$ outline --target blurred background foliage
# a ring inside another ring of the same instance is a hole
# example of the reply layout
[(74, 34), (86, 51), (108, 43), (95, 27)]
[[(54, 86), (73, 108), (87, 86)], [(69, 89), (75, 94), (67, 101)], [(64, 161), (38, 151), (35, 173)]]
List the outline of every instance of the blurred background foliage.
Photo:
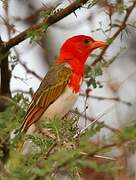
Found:
[[(123, 180), (136, 178), (136, 157), (135, 153), (136, 147), (136, 82), (136, 72), (135, 65), (136, 53), (135, 49), (136, 43), (136, 0), (120, 0), (89, 0), (80, 8), (56, 23), (51, 25), (46, 20), (56, 16), (60, 13), (64, 14), (65, 8), (74, 2), (80, 3), (80, 0), (74, 1), (65, 0), (65, 1), (56, 0), (52, 1), (20, 0), (0, 0), (0, 22), (1, 26), (0, 31), (0, 63), (1, 73), (0, 102), (0, 179), (66, 179), (103, 179), (107, 180), (114, 179), (119, 179)], [(98, 50), (93, 53), (89, 59), (85, 67), (85, 79), (81, 91), (80, 96), (75, 106), (71, 111), (71, 116), (62, 120), (58, 117), (41, 124), (48, 131), (43, 135), (40, 131), (32, 135), (18, 134), (14, 135), (14, 132), (20, 128), (26, 110), (33, 94), (37, 88), (44, 75), (53, 63), (57, 56), (60, 46), (65, 39), (76, 34), (85, 34), (90, 35), (99, 40), (106, 39), (109, 43), (109, 47), (102, 50)], [(32, 141), (31, 153), (24, 155), (20, 152), (24, 141)], [(22, 33), (25, 29), (29, 29), (26, 34), (19, 42), (15, 42), (8, 50), (4, 47), (13, 43), (12, 38), (16, 38), (18, 34), (23, 37)], [(40, 24), (39, 28), (32, 28)]]

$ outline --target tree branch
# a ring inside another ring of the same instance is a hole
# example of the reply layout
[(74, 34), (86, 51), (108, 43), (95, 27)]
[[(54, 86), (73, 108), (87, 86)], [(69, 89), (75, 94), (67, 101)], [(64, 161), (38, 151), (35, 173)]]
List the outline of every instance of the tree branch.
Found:
[(40, 23), (36, 25), (34, 25), (31, 27), (22, 32), (18, 35), (11, 39), (7, 42), (4, 42), (3, 44), (6, 49), (10, 49), (11, 48), (28, 38), (28, 33), (39, 29), (44, 25), (48, 25), (46, 26), (48, 27), (53, 24), (64, 18), (70, 14), (72, 13), (83, 5), (87, 2), (89, 1), (87, 0), (79, 0), (77, 1), (77, 0), (75, 1), (65, 8), (57, 13), (54, 14), (48, 17)]
[(8, 66), (8, 56), (9, 52), (7, 51), (2, 50), (4, 49), (0, 49), (0, 58), (1, 64), (0, 62), (1, 74), (1, 85), (0, 94), (2, 95), (11, 96), (10, 87), (10, 78), (11, 74)]
[[(10, 83), (11, 73), (10, 73), (8, 60), (9, 50), (7, 49), (3, 46), (3, 42), (1, 38), (0, 41), (0, 60), (1, 76), (1, 86), (0, 93), (1, 95), (5, 95), (10, 97), (11, 96), (10, 87)], [(6, 4), (4, 8), (5, 19), (4, 21), (4, 18), (3, 18), (7, 31), (8, 38), (10, 38), (11, 29), (9, 21), (8, 1), (5, 2)], [(2, 107), (5, 108), (5, 106)]]
[(94, 157), (96, 153), (102, 152), (103, 151), (109, 148), (114, 148), (112, 147), (118, 146), (119, 148), (120, 144), (118, 143), (119, 144), (115, 143), (110, 143), (112, 144), (104, 145), (89, 153), (90, 152), (87, 153), (81, 152), (77, 154), (76, 154), (72, 157), (66, 160), (60, 164), (56, 165), (53, 170), (53, 172), (55, 172), (59, 169), (66, 166), (67, 165), (72, 161), (70, 160), (74, 160), (83, 158)]

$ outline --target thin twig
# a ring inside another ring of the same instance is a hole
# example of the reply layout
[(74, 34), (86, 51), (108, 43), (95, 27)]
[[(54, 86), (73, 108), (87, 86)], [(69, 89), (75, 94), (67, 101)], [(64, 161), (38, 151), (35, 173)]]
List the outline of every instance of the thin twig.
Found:
[[(92, 152), (88, 153), (80, 153), (74, 156), (75, 161), (77, 159), (78, 159), (90, 157), (94, 157), (95, 154), (100, 152), (106, 149), (111, 148), (117, 146), (121, 145), (120, 144), (114, 143), (106, 145), (105, 145), (99, 148), (98, 148)], [(71, 159), (67, 159), (67, 160), (63, 162), (60, 164), (59, 164), (55, 167), (54, 168), (53, 172), (55, 172), (59, 169), (63, 167), (64, 167), (71, 162)]]
[(23, 66), (27, 73), (31, 74), (41, 81), (42, 81), (43, 78), (41, 77), (34, 71), (29, 68), (28, 67), (25, 63), (20, 60), (20, 56), (17, 50), (16, 49), (15, 47), (14, 50), (14, 51), (16, 55), (16, 57), (19, 63)]
[(116, 161), (118, 159), (111, 157), (107, 156), (95, 155), (93, 156), (96, 158), (108, 160)]
[[(136, 0), (135, 0), (132, 5), (133, 6), (131, 6), (126, 10), (126, 14), (122, 22), (117, 30), (112, 36), (110, 39), (112, 40), (112, 44), (113, 42), (118, 36), (126, 27), (126, 23), (131, 14), (131, 13), (135, 7), (136, 5)], [(99, 55), (94, 61), (94, 66), (97, 62), (101, 61), (102, 58), (106, 51), (110, 45), (109, 43), (109, 46), (104, 47), (100, 54)]]
[(51, 145), (46, 153), (45, 158), (46, 160), (48, 158), (52, 150), (56, 147), (57, 143), (56, 141), (55, 143), (54, 143)]
[(34, 71), (29, 68), (28, 67), (24, 62), (20, 61), (18, 62), (23, 66), (27, 73), (31, 74), (35, 77), (41, 81), (43, 78), (41, 77)]
[[(37, 19), (37, 18), (42, 11), (46, 11), (49, 9), (46, 7), (42, 8), (44, 7), (41, 8), (37, 10), (29, 16), (24, 18), (18, 17), (12, 17), (17, 21), (21, 21), (30, 22), (36, 19)], [(51, 7), (50, 6), (50, 8), (51, 8)]]
[[(92, 118), (88, 116), (86, 118), (90, 121), (91, 121), (88, 125), (75, 135), (74, 138), (75, 138), (80, 135), (81, 135), (89, 128), (95, 123), (100, 124), (101, 126), (101, 124), (106, 128), (110, 130), (115, 133), (121, 132), (119, 130), (119, 129), (114, 128), (108, 125), (103, 122), (99, 122), (98, 120), (106, 114), (110, 112), (111, 109), (112, 111), (113, 107), (112, 105), (110, 108), (109, 108), (104, 112), (100, 114), (95, 118)], [(73, 111), (72, 112), (77, 114), (84, 118), (84, 115), (82, 113), (75, 111), (77, 112)]]
[[(88, 98), (97, 99), (98, 100), (102, 100), (115, 101), (120, 102), (129, 106), (133, 105), (131, 104), (133, 103), (122, 100), (118, 97), (108, 97), (98, 96), (92, 95), (88, 95)], [(86, 97), (86, 94), (84, 93), (80, 93), (80, 96)]]

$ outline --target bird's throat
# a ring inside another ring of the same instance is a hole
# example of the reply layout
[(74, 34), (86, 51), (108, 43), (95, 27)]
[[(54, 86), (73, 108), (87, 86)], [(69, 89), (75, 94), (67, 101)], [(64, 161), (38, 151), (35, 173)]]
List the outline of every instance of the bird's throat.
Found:
[(69, 81), (68, 85), (72, 90), (74, 93), (79, 93), (83, 78), (83, 76), (79, 74), (73, 73), (72, 76)]

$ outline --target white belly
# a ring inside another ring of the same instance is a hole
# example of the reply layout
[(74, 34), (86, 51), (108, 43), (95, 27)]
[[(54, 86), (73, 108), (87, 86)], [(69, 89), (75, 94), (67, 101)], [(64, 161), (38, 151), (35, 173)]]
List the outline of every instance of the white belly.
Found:
[(63, 95), (60, 95), (56, 101), (49, 106), (40, 119), (40, 120), (44, 120), (46, 118), (52, 118), (56, 115), (59, 115), (57, 116), (61, 118), (63, 117), (68, 113), (75, 103), (78, 97), (79, 93), (75, 93), (67, 86), (62, 94)]

